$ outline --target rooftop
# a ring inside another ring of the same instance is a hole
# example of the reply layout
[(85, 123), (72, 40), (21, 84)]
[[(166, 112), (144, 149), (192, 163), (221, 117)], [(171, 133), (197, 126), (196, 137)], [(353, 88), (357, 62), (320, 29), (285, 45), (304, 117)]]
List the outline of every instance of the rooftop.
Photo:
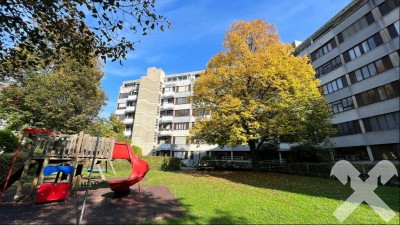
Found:
[(298, 54), (305, 49), (311, 44), (318, 39), (324, 35), (339, 24), (345, 19), (349, 16), (355, 11), (365, 4), (368, 0), (354, 0), (350, 3), (343, 9), (338, 13), (335, 16), (322, 26), (308, 38), (301, 43), (295, 50), (294, 55)]

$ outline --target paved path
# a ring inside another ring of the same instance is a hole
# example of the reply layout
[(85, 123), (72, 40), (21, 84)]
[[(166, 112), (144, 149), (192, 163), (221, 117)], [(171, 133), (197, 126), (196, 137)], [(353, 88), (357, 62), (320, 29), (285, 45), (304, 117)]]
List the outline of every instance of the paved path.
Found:
[[(170, 191), (166, 186), (156, 185), (145, 186), (141, 184), (141, 193), (138, 192), (138, 185), (131, 186), (131, 193), (125, 197), (115, 198), (113, 192), (107, 187), (101, 187), (89, 189), (83, 220), (83, 224), (105, 224), (130, 223), (159, 220), (184, 216), (184, 214), (180, 209), (178, 202)], [(75, 224), (80, 215), (85, 189), (81, 188), (78, 192), (76, 197), (68, 199), (66, 202), (55, 202), (32, 206), (27, 195), (21, 201), (16, 203), (12, 201), (12, 197), (15, 192), (15, 188), (10, 188), (6, 193), (4, 201), (0, 202), (0, 224), (41, 224), (45, 223), (56, 224)]]

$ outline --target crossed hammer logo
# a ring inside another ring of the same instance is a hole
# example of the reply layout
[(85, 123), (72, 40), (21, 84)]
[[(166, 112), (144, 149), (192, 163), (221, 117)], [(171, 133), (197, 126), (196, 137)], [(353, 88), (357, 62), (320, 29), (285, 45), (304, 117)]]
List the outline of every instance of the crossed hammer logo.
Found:
[(336, 177), (344, 186), (348, 181), (348, 176), (350, 179), (350, 185), (354, 192), (343, 204), (338, 207), (334, 213), (334, 215), (341, 223), (364, 201), (377, 213), (381, 216), (381, 218), (387, 222), (391, 220), (396, 215), (386, 204), (374, 191), (378, 186), (378, 179), (380, 176), (380, 180), (383, 185), (387, 183), (394, 175), (399, 176), (395, 167), (389, 160), (383, 160), (379, 162), (368, 172), (369, 178), (365, 182), (359, 177), (360, 173), (351, 163), (345, 160), (340, 160), (332, 168), (330, 175)]

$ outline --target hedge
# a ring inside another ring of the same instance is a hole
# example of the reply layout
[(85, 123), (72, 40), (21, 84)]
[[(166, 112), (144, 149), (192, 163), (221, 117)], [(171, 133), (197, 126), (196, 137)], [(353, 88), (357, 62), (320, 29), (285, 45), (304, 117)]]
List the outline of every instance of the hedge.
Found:
[(16, 136), (9, 130), (3, 129), (5, 130), (0, 130), (0, 153), (3, 149), (5, 151), (3, 152), (13, 153), (16, 149), (18, 146), (19, 138)]
[[(144, 156), (140, 158), (144, 159), (150, 166), (150, 169), (154, 170), (169, 171), (180, 170), (180, 164), (181, 162), (179, 158), (170, 157), (152, 156)], [(118, 171), (125, 170), (131, 171), (131, 167), (130, 163), (126, 160), (114, 160), (113, 164), (114, 168)]]
[[(0, 181), (1, 181), (7, 177), (10, 167), (11, 167), (14, 155), (14, 153), (5, 153), (1, 155), (0, 156)], [(20, 152), (17, 158), (15, 168), (22, 165), (25, 162), (26, 158), (26, 154), (22, 152)]]

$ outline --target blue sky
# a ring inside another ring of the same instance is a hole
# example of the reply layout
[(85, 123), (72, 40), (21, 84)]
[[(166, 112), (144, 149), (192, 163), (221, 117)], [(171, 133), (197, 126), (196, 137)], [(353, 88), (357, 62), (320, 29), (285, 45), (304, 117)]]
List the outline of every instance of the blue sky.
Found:
[(199, 70), (203, 70), (210, 59), (219, 51), (223, 51), (222, 42), (226, 31), (233, 22), (241, 20), (248, 21), (262, 19), (276, 25), (279, 34), (283, 42), (291, 43), (295, 40), (303, 41), (348, 4), (352, 1), (350, 0), (223, 0), (156, 0), (156, 9), (157, 13), (167, 17), (172, 24), (172, 29), (165, 29), (165, 32), (155, 31), (146, 36), (140, 37), (140, 43), (136, 44), (135, 51), (129, 53), (122, 66), (117, 62), (107, 62), (102, 69), (105, 75), (102, 81), (102, 85), (108, 96), (107, 104), (103, 109), (101, 116), (107, 117), (115, 111), (119, 88), (123, 81), (138, 79), (145, 74), (148, 67), (155, 67), (163, 69), (166, 74), (172, 74)]

